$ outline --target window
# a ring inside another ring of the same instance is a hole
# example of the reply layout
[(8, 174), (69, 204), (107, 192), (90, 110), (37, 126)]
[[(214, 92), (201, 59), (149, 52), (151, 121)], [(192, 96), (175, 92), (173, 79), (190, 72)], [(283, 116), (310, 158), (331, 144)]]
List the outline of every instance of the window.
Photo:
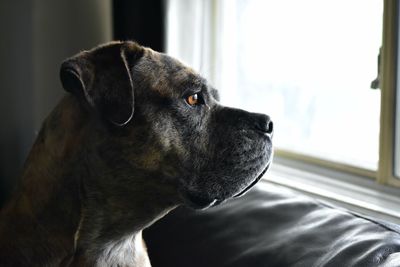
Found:
[[(363, 0), (332, 0), (328, 1), (312, 0), (218, 0), (195, 1), (184, 11), (185, 17), (177, 23), (177, 3), (186, 1), (169, 0), (168, 52), (191, 65), (212, 81), (220, 90), (223, 104), (241, 107), (248, 110), (270, 114), (275, 122), (275, 146), (277, 155), (346, 171), (375, 179), (385, 184), (400, 185), (399, 180), (400, 164), (396, 164), (393, 155), (400, 158), (400, 139), (394, 134), (396, 69), (397, 39), (397, 1)], [(192, 25), (192, 18), (203, 18), (207, 23)], [(396, 131), (400, 132), (400, 114), (397, 118)], [(201, 38), (184, 38), (195, 33)], [(370, 88), (377, 85), (379, 80), (380, 90)]]
[[(345, 163), (373, 170), (378, 167), (380, 91), (370, 89), (371, 81), (377, 76), (377, 57), (381, 44), (382, 22), (382, 1), (351, 0), (330, 1), (310, 0), (284, 0), (280, 1), (268, 0), (236, 0), (228, 3), (236, 6), (236, 16), (224, 16), (223, 26), (225, 32), (237, 31), (234, 36), (225, 37), (223, 49), (236, 46), (230, 54), (235, 64), (229, 66), (231, 74), (221, 79), (235, 79), (227, 90), (222, 92), (222, 101), (227, 104), (271, 114), (276, 126), (275, 143), (278, 149), (300, 153), (338, 162)], [(234, 86), (235, 94), (230, 93)]]

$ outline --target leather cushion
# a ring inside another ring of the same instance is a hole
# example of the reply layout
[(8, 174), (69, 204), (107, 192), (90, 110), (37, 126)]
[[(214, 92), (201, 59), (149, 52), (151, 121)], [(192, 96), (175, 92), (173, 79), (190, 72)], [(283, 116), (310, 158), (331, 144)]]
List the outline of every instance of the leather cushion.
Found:
[(398, 226), (371, 219), (336, 207), (330, 206), (311, 198), (285, 188), (262, 181), (244, 197), (229, 201), (222, 205), (203, 211), (195, 211), (185, 208), (176, 209), (145, 231), (144, 236), (153, 267), (206, 267), (227, 266), (231, 267), (286, 266), (364, 266), (400, 266), (400, 235)]

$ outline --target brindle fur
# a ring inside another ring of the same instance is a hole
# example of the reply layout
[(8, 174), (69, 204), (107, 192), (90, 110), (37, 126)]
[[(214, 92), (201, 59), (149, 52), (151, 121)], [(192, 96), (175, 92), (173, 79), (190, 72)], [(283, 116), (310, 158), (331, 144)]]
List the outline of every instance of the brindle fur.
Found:
[[(20, 183), (13, 197), (1, 213), (0, 226), (0, 266), (151, 266), (140, 235), (142, 230), (180, 204), (186, 204), (195, 208), (206, 208), (238, 195), (256, 182), (270, 164), (272, 151), (271, 138), (272, 130), (267, 115), (250, 113), (242, 110), (224, 107), (219, 104), (217, 91), (195, 72), (169, 56), (156, 52), (132, 42), (113, 42), (88, 51), (82, 52), (64, 62), (61, 69), (61, 77), (64, 88), (71, 93), (66, 95), (45, 121), (24, 167)], [(185, 97), (198, 92), (203, 94), (204, 104), (192, 107), (185, 102)]]

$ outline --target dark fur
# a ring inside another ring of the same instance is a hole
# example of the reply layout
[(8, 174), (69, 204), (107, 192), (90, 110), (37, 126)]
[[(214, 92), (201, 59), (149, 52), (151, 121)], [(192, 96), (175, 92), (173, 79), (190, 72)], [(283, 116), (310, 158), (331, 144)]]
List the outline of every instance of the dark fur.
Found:
[[(2, 212), (0, 223), (0, 266), (55, 266), (59, 265), (88, 266), (94, 265), (147, 266), (148, 260), (145, 251), (141, 249), (141, 231), (172, 209), (183, 203), (195, 208), (205, 208), (241, 194), (250, 188), (261, 176), (270, 164), (272, 152), (271, 138), (272, 128), (268, 116), (222, 106), (218, 102), (218, 92), (192, 70), (174, 59), (131, 42), (114, 42), (79, 54), (63, 63), (61, 70), (61, 78), (64, 88), (72, 94), (65, 97), (46, 120), (26, 163), (20, 185), (10, 202)], [(204, 103), (198, 106), (189, 106), (185, 101), (185, 97), (198, 92), (202, 92)]]

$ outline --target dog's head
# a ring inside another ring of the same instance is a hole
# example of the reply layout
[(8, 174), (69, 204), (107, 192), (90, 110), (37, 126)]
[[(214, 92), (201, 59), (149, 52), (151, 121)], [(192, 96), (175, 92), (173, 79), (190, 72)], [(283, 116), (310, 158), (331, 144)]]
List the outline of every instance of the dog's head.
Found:
[[(97, 150), (111, 162), (110, 169), (115, 168), (115, 175), (123, 173), (125, 178), (136, 179), (138, 170), (151, 180), (155, 190), (166, 183), (172, 185), (183, 202), (194, 208), (205, 208), (242, 194), (254, 185), (269, 167), (272, 156), (272, 123), (269, 116), (223, 106), (218, 102), (219, 98), (216, 90), (191, 69), (174, 59), (164, 54), (155, 52), (132, 42), (114, 42), (79, 54), (65, 61), (62, 65), (60, 74), (64, 88), (78, 98), (95, 122), (103, 126), (103, 137)], [(129, 171), (135, 172), (131, 177)]]

